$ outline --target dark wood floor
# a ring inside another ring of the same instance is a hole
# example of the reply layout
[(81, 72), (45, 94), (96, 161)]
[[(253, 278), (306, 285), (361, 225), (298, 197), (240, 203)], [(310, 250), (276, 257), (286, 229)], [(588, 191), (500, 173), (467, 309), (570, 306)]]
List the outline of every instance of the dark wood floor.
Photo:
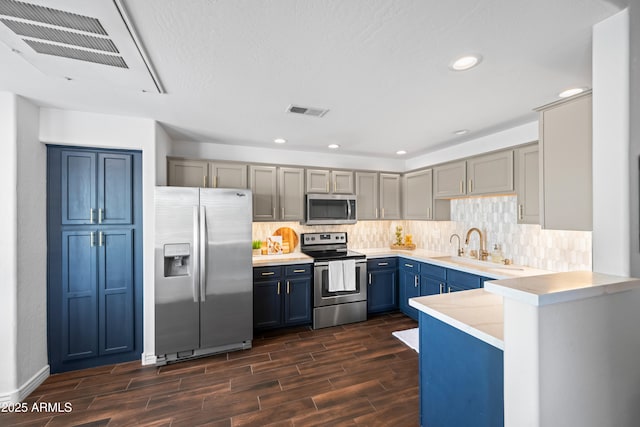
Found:
[(418, 377), (418, 358), (416, 353), (391, 335), (392, 331), (416, 327), (416, 322), (398, 313), (375, 317), (365, 322), (318, 330), (305, 327), (272, 332), (255, 338), (251, 349), (160, 367), (145, 367), (136, 362), (113, 365), (51, 376), (25, 400), (30, 409), (34, 402), (72, 404), (72, 411), (68, 413), (35, 412), (0, 414), (0, 425), (51, 426), (200, 426), (309, 426), (313, 425), (402, 426), (419, 426)]

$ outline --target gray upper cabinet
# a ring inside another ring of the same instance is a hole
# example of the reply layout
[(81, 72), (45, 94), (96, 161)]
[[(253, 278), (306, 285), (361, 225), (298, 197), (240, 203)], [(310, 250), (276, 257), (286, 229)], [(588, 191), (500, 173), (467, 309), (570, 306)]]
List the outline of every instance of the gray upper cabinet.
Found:
[(531, 145), (519, 148), (515, 150), (515, 185), (517, 197), (517, 219), (519, 224), (539, 224), (540, 220), (539, 210), (540, 200), (539, 173), (539, 154), (538, 143)]
[(354, 180), (352, 171), (334, 171), (319, 169), (306, 169), (306, 192), (309, 193), (336, 194), (354, 194)]
[(168, 185), (171, 186), (194, 187), (207, 187), (208, 171), (208, 162), (204, 161), (175, 159), (168, 159)]
[(547, 229), (592, 231), (592, 97), (590, 91), (587, 94), (556, 102), (540, 108), (540, 119), (541, 183), (542, 192), (541, 221), (542, 227)]
[(247, 165), (236, 163), (211, 162), (196, 160), (172, 159), (168, 159), (168, 185), (173, 186), (196, 187), (227, 188), (247, 188)]
[(300, 221), (304, 220), (304, 169), (298, 168), (282, 167), (278, 169), (278, 198), (280, 209), (280, 215), (279, 219), (285, 221)]
[(470, 158), (466, 160), (467, 195), (481, 195), (495, 193), (508, 193), (514, 191), (513, 150), (506, 150)]
[(256, 166), (252, 165), (249, 169), (250, 178), (250, 182), (253, 198), (253, 217), (254, 221), (272, 221), (277, 219), (277, 168), (273, 166)]
[(300, 221), (304, 219), (304, 169), (284, 167), (251, 165), (249, 168), (250, 184), (253, 196), (253, 221)]
[(404, 185), (404, 219), (415, 220), (429, 220), (433, 219), (433, 195), (432, 191), (433, 177), (433, 173), (432, 169), (418, 171), (409, 173), (404, 175), (403, 183)]
[(391, 219), (401, 219), (401, 178), (399, 174), (380, 173), (380, 194), (379, 198), (380, 202), (380, 219), (388, 220)]
[(433, 173), (434, 185), (433, 194), (434, 198), (448, 198), (462, 196), (466, 194), (466, 160), (444, 164), (433, 168)]
[(373, 220), (378, 219), (379, 199), (378, 201), (379, 191), (379, 181), (378, 173), (374, 172), (355, 172), (357, 204), (357, 220)]
[(213, 162), (209, 163), (210, 181), (208, 186), (212, 188), (238, 188), (247, 189), (247, 165), (234, 163), (225, 163)]

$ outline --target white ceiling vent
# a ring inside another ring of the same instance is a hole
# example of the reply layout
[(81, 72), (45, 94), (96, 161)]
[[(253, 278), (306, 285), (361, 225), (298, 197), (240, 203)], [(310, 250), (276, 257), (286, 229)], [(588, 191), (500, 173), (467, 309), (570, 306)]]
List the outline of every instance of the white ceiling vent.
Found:
[(316, 117), (322, 117), (330, 111), (327, 109), (322, 109), (318, 108), (306, 107), (291, 104), (287, 109), (287, 112), (295, 114), (299, 114), (304, 115)]
[(118, 50), (98, 19), (38, 5), (12, 0), (0, 0), (0, 21), (23, 40), (28, 45), (39, 54), (53, 55), (70, 59), (85, 61), (124, 68), (128, 68), (126, 62), (119, 54)]
[(60, 77), (75, 81), (95, 82), (103, 86), (108, 83), (145, 92), (165, 92), (144, 50), (122, 1), (34, 0), (25, 1), (9, 0), (0, 0), (0, 41), (5, 43), (12, 51), (19, 54), (32, 65), (47, 75)]

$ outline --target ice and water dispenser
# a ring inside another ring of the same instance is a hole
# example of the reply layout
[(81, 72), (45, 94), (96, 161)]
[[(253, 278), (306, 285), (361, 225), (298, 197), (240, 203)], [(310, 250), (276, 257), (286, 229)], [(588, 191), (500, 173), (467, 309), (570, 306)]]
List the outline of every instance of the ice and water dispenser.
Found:
[(189, 275), (189, 268), (192, 262), (191, 252), (189, 243), (180, 243), (176, 244), (168, 244), (164, 245), (164, 277), (186, 276)]

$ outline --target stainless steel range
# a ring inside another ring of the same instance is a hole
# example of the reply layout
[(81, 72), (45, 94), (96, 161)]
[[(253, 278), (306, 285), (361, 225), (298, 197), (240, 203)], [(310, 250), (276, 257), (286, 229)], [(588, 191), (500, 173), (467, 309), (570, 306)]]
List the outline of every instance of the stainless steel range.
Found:
[(347, 232), (330, 232), (328, 233), (303, 233), (301, 237), (301, 251), (305, 254), (314, 258), (314, 289), (313, 328), (316, 329), (367, 320), (367, 312), (366, 260), (365, 255), (347, 249)]

